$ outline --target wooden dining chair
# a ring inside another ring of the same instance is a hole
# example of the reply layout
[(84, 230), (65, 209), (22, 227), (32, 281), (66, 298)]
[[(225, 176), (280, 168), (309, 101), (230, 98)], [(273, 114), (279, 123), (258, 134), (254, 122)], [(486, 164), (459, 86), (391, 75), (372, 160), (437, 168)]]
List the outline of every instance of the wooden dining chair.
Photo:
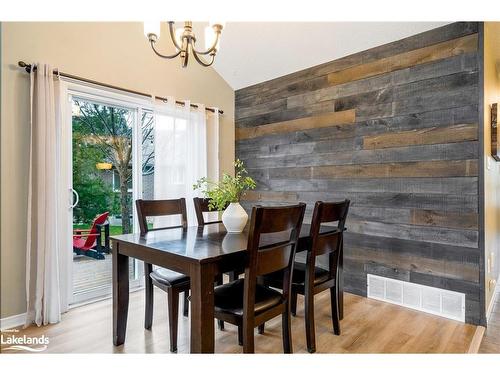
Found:
[[(341, 202), (316, 202), (311, 222), (310, 232), (311, 244), (307, 252), (306, 263), (294, 262), (291, 295), (291, 303), (292, 315), (296, 314), (297, 294), (305, 295), (305, 321), (307, 348), (310, 353), (316, 352), (315, 337), (314, 306), (314, 295), (329, 289), (331, 302), (333, 328), (335, 335), (340, 335), (339, 294), (338, 270), (343, 250), (343, 234), (350, 202), (349, 199)], [(281, 276), (278, 272), (264, 277), (264, 284), (279, 288)], [(316, 265), (316, 258), (322, 255), (328, 255), (328, 270)], [(264, 325), (260, 325), (258, 333), (264, 333)], [(336, 226), (321, 226), (326, 223), (334, 224), (336, 222)]]
[(202, 226), (210, 224), (219, 224), (223, 222), (221, 220), (211, 221), (205, 221), (205, 219), (203, 215), (203, 213), (214, 212), (219, 212), (215, 209), (210, 209), (209, 204), (210, 199), (206, 198), (194, 197), (193, 200), (194, 205), (197, 219), (199, 227), (200, 226)]
[[(146, 300), (145, 303), (145, 329), (150, 330), (152, 326), (154, 298), (153, 285), (167, 292), (170, 342), (170, 352), (177, 352), (178, 307), (179, 303), (179, 294), (184, 291), (184, 315), (188, 317), (188, 295), (190, 287), (190, 280), (188, 276), (174, 271), (163, 268), (157, 268), (153, 270), (152, 264), (144, 263), (145, 289)], [(187, 228), (187, 224), (186, 203), (184, 198), (179, 199), (163, 200), (144, 200), (140, 199), (136, 200), (136, 205), (141, 236), (151, 231), (176, 228)], [(169, 216), (171, 215), (180, 215), (181, 221), (181, 225), (152, 229), (148, 228), (147, 217)]]
[[(285, 353), (292, 353), (289, 294), (291, 286), (291, 275), (295, 253), (306, 205), (302, 203), (296, 205), (279, 207), (254, 207), (252, 211), (247, 246), (247, 263), (245, 267), (245, 278), (236, 280), (216, 288), (214, 292), (215, 317), (219, 319), (238, 326), (238, 332), (239, 340), (243, 342), (243, 352), (248, 353), (254, 353), (254, 328), (279, 315), (282, 315), (282, 325), (283, 347)], [(258, 283), (256, 278), (278, 271), (282, 271), (281, 292)]]
[[(179, 299), (179, 294), (184, 291), (183, 314), (186, 318), (189, 314), (189, 300), (190, 280), (188, 276), (165, 268), (159, 268), (153, 269), (152, 264), (144, 263), (145, 289), (146, 299), (145, 306), (145, 329), (150, 330), (152, 325), (154, 300), (153, 285), (167, 292), (168, 304), (170, 344), (170, 351), (177, 352), (178, 311)], [(179, 199), (165, 200), (136, 200), (136, 205), (138, 216), (141, 236), (151, 231), (179, 228), (187, 228), (187, 219), (186, 202), (184, 198)], [(181, 221), (181, 225), (158, 228), (148, 228), (147, 217), (169, 216), (171, 215), (180, 215)], [(215, 281), (216, 285), (222, 285), (222, 275), (218, 275)], [(224, 330), (223, 322), (219, 320), (219, 329)]]

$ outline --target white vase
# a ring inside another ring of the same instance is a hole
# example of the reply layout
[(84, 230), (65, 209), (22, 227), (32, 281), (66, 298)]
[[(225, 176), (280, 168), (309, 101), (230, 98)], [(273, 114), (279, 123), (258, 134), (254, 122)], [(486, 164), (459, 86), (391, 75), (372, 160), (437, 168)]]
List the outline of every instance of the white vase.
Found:
[(248, 216), (246, 212), (239, 203), (230, 203), (228, 207), (224, 211), (222, 215), (222, 221), (228, 233), (241, 233), (243, 230), (248, 220)]

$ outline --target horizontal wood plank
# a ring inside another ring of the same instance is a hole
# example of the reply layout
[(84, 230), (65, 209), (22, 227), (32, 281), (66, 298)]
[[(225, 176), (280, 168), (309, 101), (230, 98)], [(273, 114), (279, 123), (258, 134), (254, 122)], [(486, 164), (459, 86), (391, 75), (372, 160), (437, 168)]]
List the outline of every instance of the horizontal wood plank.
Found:
[(464, 263), (477, 264), (479, 257), (479, 250), (476, 248), (458, 247), (453, 245), (449, 245), (430, 242), (424, 242), (394, 238), (365, 235), (357, 233), (353, 233), (347, 230), (344, 240), (345, 244), (345, 251), (348, 252), (352, 248), (357, 248), (363, 250), (378, 250), (393, 254), (405, 254), (405, 256), (431, 258), (446, 261), (451, 261), (455, 260)]
[(360, 221), (348, 220), (349, 231), (356, 233), (378, 236), (404, 239), (428, 242), (432, 242), (467, 247), (478, 247), (478, 232), (473, 230), (467, 230), (463, 229), (459, 230), (453, 229), (432, 227), (418, 226), (403, 224)]
[(389, 208), (377, 207), (373, 208), (365, 207), (352, 207), (349, 211), (349, 218), (355, 221), (373, 221), (377, 222), (414, 225), (456, 229), (478, 230), (478, 215), (475, 213), (459, 213), (442, 211), (399, 208)]
[(363, 149), (375, 149), (406, 146), (414, 145), (447, 143), (469, 141), (478, 139), (478, 128), (477, 124), (460, 124), (447, 127), (437, 127), (418, 129), (402, 132), (388, 133), (372, 136), (367, 136), (363, 138)]
[(417, 225), (427, 225), (441, 227), (447, 227), (469, 229), (478, 229), (478, 215), (474, 213), (464, 213), (458, 214), (432, 210), (411, 210), (411, 223)]
[[(412, 208), (434, 210), (462, 213), (478, 213), (478, 200), (476, 195), (456, 195), (401, 193), (384, 192), (382, 193), (360, 192), (296, 192), (296, 199), (292, 200), (272, 200), (273, 196), (267, 196), (267, 191), (249, 191), (243, 198), (242, 202), (246, 208), (250, 208), (255, 204), (282, 204), (295, 203), (299, 201), (305, 202), (312, 207), (316, 201), (320, 200), (325, 201), (339, 201), (350, 198), (352, 207), (376, 207), (399, 208)], [(287, 195), (288, 198), (293, 197), (293, 195)]]
[[(284, 145), (271, 149), (267, 152), (261, 149), (257, 151), (253, 150), (238, 153), (238, 158), (244, 161), (248, 169), (261, 168), (292, 167), (311, 166), (365, 164), (373, 164), (393, 162), (407, 162), (433, 160), (463, 160), (478, 158), (478, 145), (476, 141), (426, 145), (398, 147), (367, 150), (356, 149), (359, 142), (354, 138), (352, 142), (346, 141), (339, 149), (339, 140), (333, 144), (329, 142), (303, 143), (299, 145)], [(322, 144), (331, 146), (334, 152), (328, 152), (330, 147), (317, 147)]]
[(466, 36), (444, 42), (388, 57), (365, 64), (356, 66), (328, 74), (328, 80), (330, 84), (339, 84), (381, 74), (401, 69), (420, 64), (450, 57), (460, 54), (472, 52), (477, 50), (478, 43), (476, 34)]
[(259, 137), (264, 135), (302, 130), (315, 128), (328, 127), (339, 124), (353, 124), (355, 121), (355, 113), (354, 109), (349, 111), (345, 111), (328, 113), (324, 115), (316, 116), (277, 123), (267, 125), (263, 125), (250, 128), (240, 128), (236, 129), (236, 140)]
[(453, 177), (474, 176), (478, 176), (478, 166), (477, 160), (472, 159), (468, 160), (448, 161), (429, 161), (398, 163), (368, 164), (350, 165), (335, 165), (304, 167), (295, 167), (273, 168), (269, 169), (269, 178), (302, 178), (306, 179), (339, 178), (377, 178), (385, 177), (389, 178), (400, 177)]
[(346, 256), (346, 261), (352, 263), (363, 262), (364, 258), (369, 257), (370, 261), (365, 263), (365, 272), (381, 276), (395, 278), (406, 281), (410, 281), (411, 272), (416, 272), (449, 278), (469, 281), (470, 282), (478, 282), (478, 265), (456, 261), (451, 262), (443, 260), (417, 256), (413, 256), (402, 253), (390, 253), (373, 250), (351, 248)]
[(477, 195), (478, 189), (478, 177), (426, 178), (380, 178), (366, 179), (362, 178), (330, 179), (269, 179), (264, 176), (260, 175), (256, 178), (262, 181), (258, 185), (259, 190), (286, 191), (301, 192), (316, 192), (320, 193), (325, 192), (359, 192), (384, 193), (382, 192), (403, 193), (467, 195)]

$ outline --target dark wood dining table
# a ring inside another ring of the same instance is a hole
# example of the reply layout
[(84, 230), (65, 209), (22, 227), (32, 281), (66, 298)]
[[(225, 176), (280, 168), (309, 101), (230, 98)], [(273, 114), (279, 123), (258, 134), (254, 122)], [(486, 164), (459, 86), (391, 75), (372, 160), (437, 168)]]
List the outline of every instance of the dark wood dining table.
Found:
[[(190, 353), (213, 353), (215, 336), (214, 327), (214, 278), (219, 274), (243, 268), (245, 263), (248, 231), (237, 234), (228, 233), (222, 224), (211, 224), (200, 227), (177, 228), (149, 232), (142, 236), (138, 233), (112, 236), (113, 328), (113, 345), (118, 346), (125, 342), (129, 300), (129, 257), (189, 275), (191, 282), (191, 316)], [(310, 243), (310, 224), (302, 224), (297, 252), (307, 250)], [(341, 320), (343, 315), (343, 298), (342, 265), (340, 263), (339, 276), (339, 307)], [(273, 241), (272, 237), (267, 241)]]

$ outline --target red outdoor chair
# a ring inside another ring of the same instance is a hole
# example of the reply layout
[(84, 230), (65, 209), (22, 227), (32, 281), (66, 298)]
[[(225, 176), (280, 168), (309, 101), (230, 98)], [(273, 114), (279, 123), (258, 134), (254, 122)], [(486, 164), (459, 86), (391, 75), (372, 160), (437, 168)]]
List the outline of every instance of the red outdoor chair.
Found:
[[(83, 255), (98, 259), (105, 259), (103, 252), (104, 253), (109, 253), (109, 226), (107, 220), (110, 212), (105, 212), (105, 213), (98, 215), (94, 220), (90, 229), (74, 229), (73, 238), (73, 251), (78, 255)], [(103, 227), (105, 231), (105, 242), (104, 247), (102, 246), (101, 235)]]

